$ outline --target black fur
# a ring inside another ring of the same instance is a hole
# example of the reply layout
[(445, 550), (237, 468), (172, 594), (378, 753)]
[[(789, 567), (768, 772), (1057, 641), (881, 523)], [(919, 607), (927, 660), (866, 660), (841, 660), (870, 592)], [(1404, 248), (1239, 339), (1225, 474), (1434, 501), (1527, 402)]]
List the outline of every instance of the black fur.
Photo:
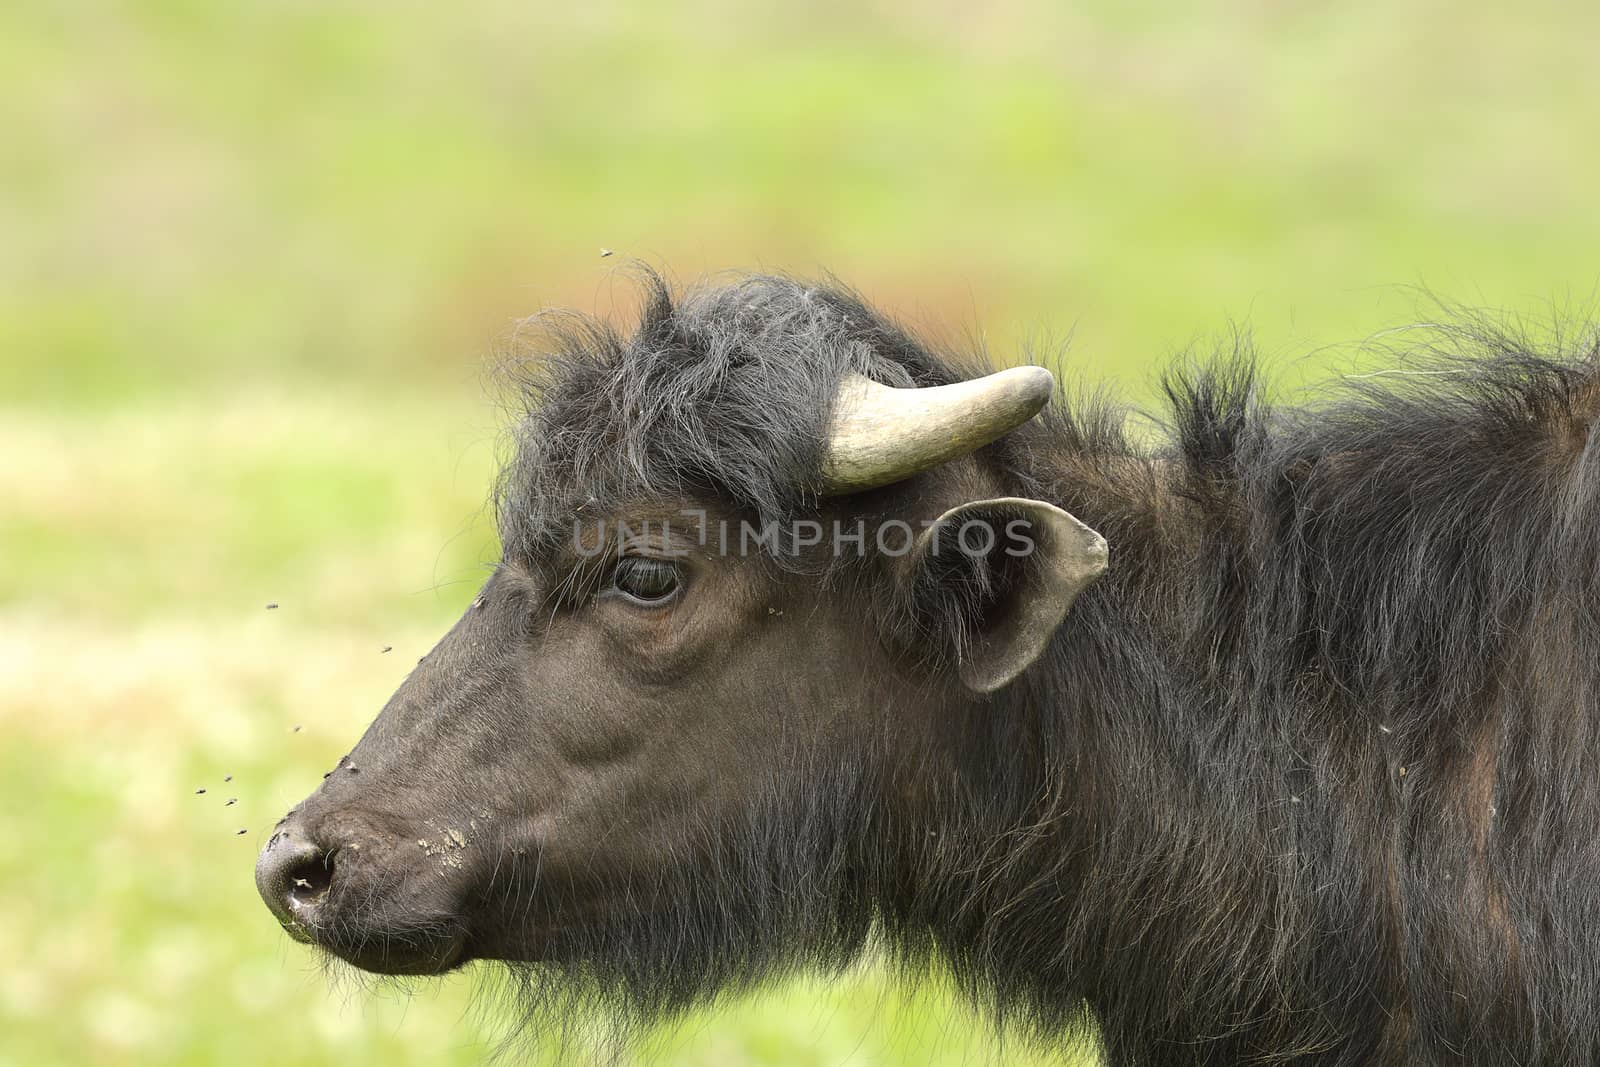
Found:
[(642, 500), (712, 496), (746, 509), (764, 522), (787, 520), (817, 500), (821, 440), (837, 382), (847, 372), (863, 373), (894, 386), (942, 384), (961, 361), (933, 353), (847, 290), (779, 278), (751, 277), (722, 288), (697, 289), (677, 297), (657, 275), (640, 271), (644, 301), (637, 327), (627, 338), (605, 323), (566, 313), (547, 313), (528, 322), (506, 367), (517, 416), (512, 455), (502, 471), (496, 496), (502, 539), (509, 557), (542, 560), (571, 537), (573, 515)]
[[(1081, 597), (1041, 663), (991, 700), (949, 713), (966, 772), (913, 828), (881, 817), (876, 799), (896, 756), (893, 736), (849, 766), (811, 767), (752, 799), (745, 821), (718, 829), (722, 878), (707, 882), (692, 863), (641, 890), (637, 918), (591, 934), (556, 980), (543, 966), (515, 967), (533, 1013), (592, 1000), (630, 1019), (652, 1018), (804, 966), (842, 967), (877, 933), (910, 975), (935, 958), (974, 1001), (1039, 1038), (1097, 1032), (1111, 1064), (1563, 1064), (1600, 1062), (1600, 577), (1600, 453), (1591, 434), (1600, 400), (1593, 346), (1543, 352), (1480, 321), (1438, 332), (1394, 374), (1342, 382), (1305, 405), (1273, 407), (1247, 349), (1175, 369), (1166, 382), (1165, 440), (1145, 447), (1123, 435), (1124, 413), (1108, 401), (1061, 402), (981, 456), (1012, 493), (1054, 501), (1100, 531), (1111, 545), (1112, 570)], [(498, 495), (507, 557), (540, 560), (567, 531), (574, 510), (654, 497), (713, 496), (765, 517), (816, 508), (818, 446), (838, 376), (855, 369), (895, 385), (935, 384), (975, 373), (974, 365), (932, 352), (847, 293), (783, 279), (756, 278), (678, 298), (652, 279), (640, 327), (630, 338), (582, 320), (552, 320), (555, 357), (526, 366), (527, 410)], [(838, 589), (877, 610), (867, 573)]]

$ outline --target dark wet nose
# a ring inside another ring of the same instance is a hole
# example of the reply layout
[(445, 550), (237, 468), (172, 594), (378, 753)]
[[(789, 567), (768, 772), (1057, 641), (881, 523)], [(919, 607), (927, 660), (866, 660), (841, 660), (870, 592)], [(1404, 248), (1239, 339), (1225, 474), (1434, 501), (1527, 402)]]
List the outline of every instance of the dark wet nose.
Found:
[(258, 857), (255, 874), (257, 888), (264, 901), (290, 935), (301, 941), (311, 941), (308, 926), (314, 925), (320, 907), (326, 900), (336, 873), (334, 855), (315, 844), (294, 824), (289, 823), (273, 834)]

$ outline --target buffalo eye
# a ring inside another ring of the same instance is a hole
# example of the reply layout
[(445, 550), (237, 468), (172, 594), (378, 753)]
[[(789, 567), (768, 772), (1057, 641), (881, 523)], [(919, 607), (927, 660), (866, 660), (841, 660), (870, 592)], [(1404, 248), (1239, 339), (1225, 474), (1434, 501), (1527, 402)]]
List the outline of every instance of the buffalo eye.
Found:
[(612, 589), (631, 602), (643, 606), (660, 606), (673, 599), (682, 585), (682, 577), (676, 565), (666, 561), (646, 557), (628, 556), (618, 560), (613, 574)]

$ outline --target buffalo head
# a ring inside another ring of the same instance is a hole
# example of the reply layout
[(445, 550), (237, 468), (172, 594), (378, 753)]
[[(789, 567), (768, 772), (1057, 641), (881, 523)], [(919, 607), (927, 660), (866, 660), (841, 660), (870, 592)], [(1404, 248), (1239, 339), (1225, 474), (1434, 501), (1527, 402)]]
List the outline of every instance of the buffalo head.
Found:
[(418, 665), (349, 754), (280, 824), (260, 855), (255, 878), (268, 907), (291, 935), (375, 973), (434, 974), (476, 959), (511, 961), (539, 984), (579, 984), (634, 1008), (667, 1010), (800, 964), (842, 964), (879, 923), (914, 926), (920, 865), (936, 861), (941, 833), (988, 814), (962, 805), (996, 786), (1027, 791), (990, 720), (996, 693), (1023, 683), (1079, 592), (1105, 568), (1105, 541), (1056, 505), (1039, 499), (1005, 442), (1049, 402), (1052, 376), (1033, 366), (960, 381), (918, 361), (910, 343), (848, 297), (768, 279), (702, 295), (679, 307), (659, 292), (633, 338), (568, 327), (540, 369), (499, 494), (504, 557), (462, 618)]

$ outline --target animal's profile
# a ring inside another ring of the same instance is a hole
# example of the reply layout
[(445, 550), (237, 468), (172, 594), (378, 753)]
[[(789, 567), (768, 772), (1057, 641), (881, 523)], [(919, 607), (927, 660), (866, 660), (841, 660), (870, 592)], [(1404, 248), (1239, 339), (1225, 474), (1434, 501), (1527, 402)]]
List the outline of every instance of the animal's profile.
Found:
[(846, 292), (775, 277), (677, 293), (651, 279), (639, 324), (625, 334), (584, 318), (546, 318), (544, 354), (521, 371), (525, 409), (496, 493), (504, 558), (462, 619), (410, 675), (348, 758), (282, 822), (258, 861), (260, 892), (289, 932), (370, 971), (430, 975), (475, 959), (506, 960), (537, 1011), (598, 1004), (625, 1022), (653, 1019), (799, 969), (839, 969), (875, 940), (911, 970), (935, 957), (983, 1010), (1044, 1039), (1097, 1031), (1109, 1064), (1600, 1064), (1600, 452), (1593, 435), (1600, 394), (1593, 351), (1542, 352), (1486, 329), (1445, 334), (1458, 351), (1416, 374), (1343, 383), (1312, 405), (1273, 410), (1245, 358), (1225, 357), (1168, 376), (1164, 435), (1125, 436), (1125, 412), (1105, 399), (1070, 400), (1039, 367), (1000, 372), (937, 353)]

